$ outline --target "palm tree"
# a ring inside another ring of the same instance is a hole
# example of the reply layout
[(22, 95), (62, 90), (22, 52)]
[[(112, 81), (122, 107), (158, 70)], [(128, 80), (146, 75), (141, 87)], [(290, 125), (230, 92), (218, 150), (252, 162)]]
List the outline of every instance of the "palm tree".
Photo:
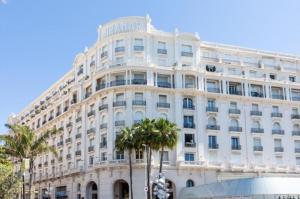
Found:
[(132, 151), (136, 148), (135, 137), (135, 132), (133, 128), (132, 128), (127, 127), (121, 130), (121, 134), (117, 136), (115, 146), (117, 150), (122, 151), (128, 150), (129, 160), (130, 179), (130, 189), (131, 199), (133, 199), (133, 192), (132, 173)]
[(137, 132), (136, 133), (137, 142), (138, 144), (139, 142), (140, 148), (142, 144), (146, 145), (146, 155), (147, 175), (147, 189), (148, 187), (147, 195), (147, 199), (150, 199), (151, 195), (150, 194), (150, 178), (151, 170), (152, 154), (152, 150), (158, 150), (159, 146), (157, 142), (155, 137), (158, 136), (158, 132), (155, 128), (155, 120), (146, 118), (147, 119), (144, 119), (135, 126)]
[(160, 162), (159, 173), (162, 173), (163, 155), (164, 149), (167, 148), (171, 149), (175, 147), (177, 143), (178, 139), (178, 132), (179, 130), (176, 124), (177, 123), (173, 123), (166, 119), (160, 118), (155, 121), (155, 127), (158, 132), (159, 132), (157, 138), (156, 136), (156, 141), (159, 145), (161, 153), (160, 154)]
[(28, 171), (30, 176), (29, 177), (29, 198), (31, 198), (32, 177), (33, 171), (34, 162), (36, 157), (44, 153), (51, 152), (57, 157), (57, 152), (53, 146), (48, 145), (47, 140), (50, 136), (56, 134), (57, 130), (55, 129), (49, 130), (42, 134), (38, 137), (36, 133), (31, 128), (27, 126), (17, 125), (6, 125), (11, 133), (7, 135), (0, 135), (0, 140), (4, 141), (4, 145), (0, 147), (4, 154), (6, 154), (11, 157), (18, 159), (22, 164), (26, 159), (29, 160), (29, 167)]

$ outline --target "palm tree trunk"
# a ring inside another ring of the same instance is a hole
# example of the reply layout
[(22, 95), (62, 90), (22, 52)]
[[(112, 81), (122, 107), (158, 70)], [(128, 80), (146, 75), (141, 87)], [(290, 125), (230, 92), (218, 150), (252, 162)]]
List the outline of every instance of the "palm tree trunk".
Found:
[(164, 146), (163, 148), (162, 146), (160, 157), (160, 161), (159, 174), (162, 173), (163, 157)]
[(29, 199), (31, 199), (31, 195), (32, 191), (31, 193), (32, 185), (32, 179), (33, 165), (33, 161), (34, 160), (30, 159), (29, 168), (29, 192), (28, 190), (29, 194)]
[(150, 147), (148, 147), (146, 148), (147, 152), (146, 150), (147, 164), (147, 189), (148, 187), (147, 195), (147, 199), (150, 199), (151, 198), (150, 189), (150, 172), (151, 158), (151, 154), (150, 156), (151, 152), (149, 151), (151, 151)]
[(132, 199), (133, 199), (133, 189), (132, 174), (132, 161), (131, 157), (132, 153), (130, 149), (129, 152), (129, 161), (130, 175), (130, 190), (131, 194), (130, 192), (131, 198)]

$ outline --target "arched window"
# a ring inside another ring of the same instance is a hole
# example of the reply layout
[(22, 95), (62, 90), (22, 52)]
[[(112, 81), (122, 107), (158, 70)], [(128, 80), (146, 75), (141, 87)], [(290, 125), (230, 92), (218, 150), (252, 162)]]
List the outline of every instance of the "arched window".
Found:
[(190, 179), (186, 181), (186, 187), (194, 187), (194, 181)]
[(234, 127), (238, 127), (239, 125), (238, 120), (234, 119), (232, 119), (230, 123), (230, 126)]
[(186, 108), (193, 108), (193, 99), (187, 97), (183, 99), (183, 107)]
[(293, 131), (300, 131), (300, 127), (299, 124), (294, 124), (293, 127)]
[(107, 123), (107, 119), (106, 115), (102, 115), (101, 119), (101, 123)]
[(160, 113), (159, 116), (159, 118), (168, 119), (168, 117), (166, 113)]
[(137, 111), (134, 116), (134, 120), (138, 121), (143, 119), (144, 116), (142, 115), (144, 115), (143, 112), (139, 111)]
[(116, 120), (123, 120), (123, 112), (117, 112), (116, 115)]
[(217, 123), (215, 118), (213, 117), (209, 117), (208, 120), (208, 125), (213, 126), (217, 124), (215, 123)]
[(277, 122), (276, 121), (273, 125), (273, 130), (280, 130), (281, 128), (280, 124)]
[(259, 129), (260, 128), (260, 124), (259, 121), (254, 121), (253, 124), (253, 128)]

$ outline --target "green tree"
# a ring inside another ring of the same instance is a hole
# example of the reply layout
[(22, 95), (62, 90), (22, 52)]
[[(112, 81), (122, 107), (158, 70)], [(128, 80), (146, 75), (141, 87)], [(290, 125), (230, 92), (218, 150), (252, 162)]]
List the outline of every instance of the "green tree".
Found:
[(133, 196), (132, 170), (132, 151), (135, 150), (136, 146), (135, 140), (135, 132), (134, 128), (132, 128), (126, 127), (121, 130), (121, 134), (117, 136), (115, 144), (116, 149), (120, 151), (124, 151), (127, 150), (128, 152), (129, 158), (130, 184), (130, 189), (131, 199), (135, 198)]
[(29, 176), (29, 198), (31, 198), (32, 179), (34, 162), (37, 156), (49, 152), (51, 152), (57, 156), (57, 152), (53, 146), (48, 145), (47, 141), (50, 136), (57, 133), (56, 129), (49, 130), (42, 134), (38, 137), (36, 132), (35, 132), (27, 126), (19, 125), (6, 125), (11, 132), (7, 135), (0, 135), (0, 141), (4, 141), (4, 145), (0, 147), (4, 154), (6, 154), (11, 157), (18, 159), (22, 164), (27, 158), (29, 161), (29, 170), (28, 168)]
[[(10, 199), (14, 197), (20, 190), (20, 177), (16, 174), (14, 172), (13, 168), (13, 164), (8, 160), (4, 158), (1, 158), (0, 167), (0, 198), (3, 199)], [(5, 157), (4, 156), (0, 151), (1, 157)]]
[(173, 123), (166, 119), (160, 118), (155, 121), (155, 128), (158, 132), (158, 134), (155, 138), (156, 143), (159, 145), (160, 149), (160, 162), (159, 173), (162, 173), (163, 157), (163, 153), (165, 148), (173, 149), (176, 145), (178, 140), (178, 135), (179, 129), (176, 124), (177, 123)]

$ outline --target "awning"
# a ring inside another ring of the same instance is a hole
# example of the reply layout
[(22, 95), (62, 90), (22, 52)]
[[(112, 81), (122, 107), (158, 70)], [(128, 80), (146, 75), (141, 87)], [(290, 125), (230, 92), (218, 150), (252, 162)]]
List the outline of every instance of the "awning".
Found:
[(179, 199), (195, 199), (218, 198), (223, 198), (246, 197), (253, 197), (258, 198), (269, 195), (285, 195), (283, 196), (289, 195), (294, 196), (300, 199), (300, 175), (299, 178), (285, 177), (270, 177), (252, 178), (242, 179), (228, 180), (220, 182), (198, 186), (197, 187), (185, 188), (181, 191)]

